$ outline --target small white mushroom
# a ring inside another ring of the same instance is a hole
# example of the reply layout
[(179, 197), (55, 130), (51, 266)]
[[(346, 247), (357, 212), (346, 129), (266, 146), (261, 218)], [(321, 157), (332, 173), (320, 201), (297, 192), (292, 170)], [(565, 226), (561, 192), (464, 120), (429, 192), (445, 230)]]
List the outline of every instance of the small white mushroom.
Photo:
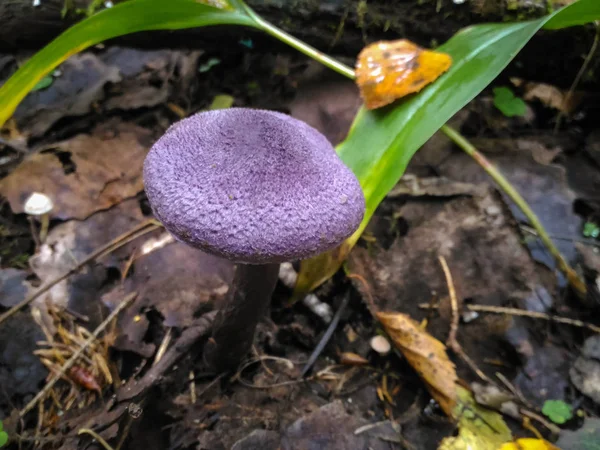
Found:
[(41, 225), (39, 236), (40, 242), (44, 242), (47, 235), (49, 224), (49, 212), (53, 209), (54, 205), (51, 199), (45, 194), (34, 192), (29, 196), (24, 205), (24, 212), (29, 215), (39, 217)]
[(370, 339), (370, 345), (373, 350), (383, 356), (387, 355), (391, 350), (391, 344), (385, 336), (377, 335)]

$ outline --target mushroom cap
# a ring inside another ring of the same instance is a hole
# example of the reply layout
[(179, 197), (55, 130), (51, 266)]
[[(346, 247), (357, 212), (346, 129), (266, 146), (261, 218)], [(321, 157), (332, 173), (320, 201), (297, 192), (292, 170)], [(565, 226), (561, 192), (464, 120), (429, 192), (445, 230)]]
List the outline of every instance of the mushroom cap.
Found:
[(53, 208), (54, 205), (51, 199), (46, 195), (42, 193), (37, 192), (33, 192), (28, 198), (25, 203), (23, 209), (26, 214), (31, 215), (41, 215), (49, 213)]
[(258, 264), (275, 263), (306, 258), (336, 247), (357, 229), (364, 215), (365, 199), (357, 178), (340, 160), (332, 146), (322, 134), (303, 122), (281, 113), (243, 108), (231, 108), (200, 113), (175, 123), (152, 147), (144, 163), (144, 177), (145, 189), (154, 214), (177, 239), (202, 250), (241, 263)]

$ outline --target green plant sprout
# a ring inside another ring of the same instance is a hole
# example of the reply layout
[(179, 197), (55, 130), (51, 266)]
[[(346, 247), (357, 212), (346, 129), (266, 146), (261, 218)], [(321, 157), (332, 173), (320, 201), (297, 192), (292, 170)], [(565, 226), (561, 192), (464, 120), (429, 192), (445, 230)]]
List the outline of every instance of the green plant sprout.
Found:
[(8, 442), (9, 438), (7, 433), (3, 430), (3, 424), (1, 420), (0, 421), (0, 448), (5, 446)]
[(512, 90), (507, 87), (498, 87), (493, 89), (494, 97), (493, 101), (496, 108), (501, 111), (503, 115), (507, 117), (524, 116), (526, 112), (526, 103), (520, 98), (515, 96)]
[(561, 400), (546, 400), (544, 404), (542, 409), (542, 413), (548, 417), (551, 421), (557, 424), (561, 425), (569, 421), (573, 416), (573, 412), (571, 406)]

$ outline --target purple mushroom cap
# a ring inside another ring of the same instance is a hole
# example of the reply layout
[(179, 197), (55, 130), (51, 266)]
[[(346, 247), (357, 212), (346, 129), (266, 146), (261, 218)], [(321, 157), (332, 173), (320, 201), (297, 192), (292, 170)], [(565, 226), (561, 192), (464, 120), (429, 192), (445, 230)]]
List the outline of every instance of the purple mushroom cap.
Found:
[(202, 250), (237, 262), (253, 264), (276, 263), (309, 257), (337, 246), (357, 229), (364, 215), (365, 201), (359, 182), (354, 175), (342, 162), (331, 145), (321, 133), (303, 122), (281, 113), (243, 108), (232, 108), (200, 113), (176, 123), (154, 144), (145, 161), (143, 174), (146, 192), (154, 214), (177, 239)]

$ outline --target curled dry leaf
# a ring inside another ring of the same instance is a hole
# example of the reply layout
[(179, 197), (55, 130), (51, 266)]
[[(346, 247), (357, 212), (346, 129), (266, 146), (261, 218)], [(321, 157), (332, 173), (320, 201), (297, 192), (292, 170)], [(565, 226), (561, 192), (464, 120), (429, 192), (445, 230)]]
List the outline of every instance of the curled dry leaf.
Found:
[(405, 314), (384, 312), (378, 312), (377, 317), (395, 345), (402, 353), (407, 360), (425, 382), (430, 393), (448, 416), (455, 417), (455, 410), (457, 403), (457, 377), (455, 367), (448, 357), (445, 346), (420, 327), (418, 323)]
[(452, 58), (447, 54), (424, 49), (410, 41), (404, 39), (395, 41), (382, 41), (374, 43), (364, 48), (359, 55), (356, 65), (356, 80), (366, 107), (372, 109), (383, 107), (402, 97), (419, 91), (432, 82), (449, 69), (452, 63)]

